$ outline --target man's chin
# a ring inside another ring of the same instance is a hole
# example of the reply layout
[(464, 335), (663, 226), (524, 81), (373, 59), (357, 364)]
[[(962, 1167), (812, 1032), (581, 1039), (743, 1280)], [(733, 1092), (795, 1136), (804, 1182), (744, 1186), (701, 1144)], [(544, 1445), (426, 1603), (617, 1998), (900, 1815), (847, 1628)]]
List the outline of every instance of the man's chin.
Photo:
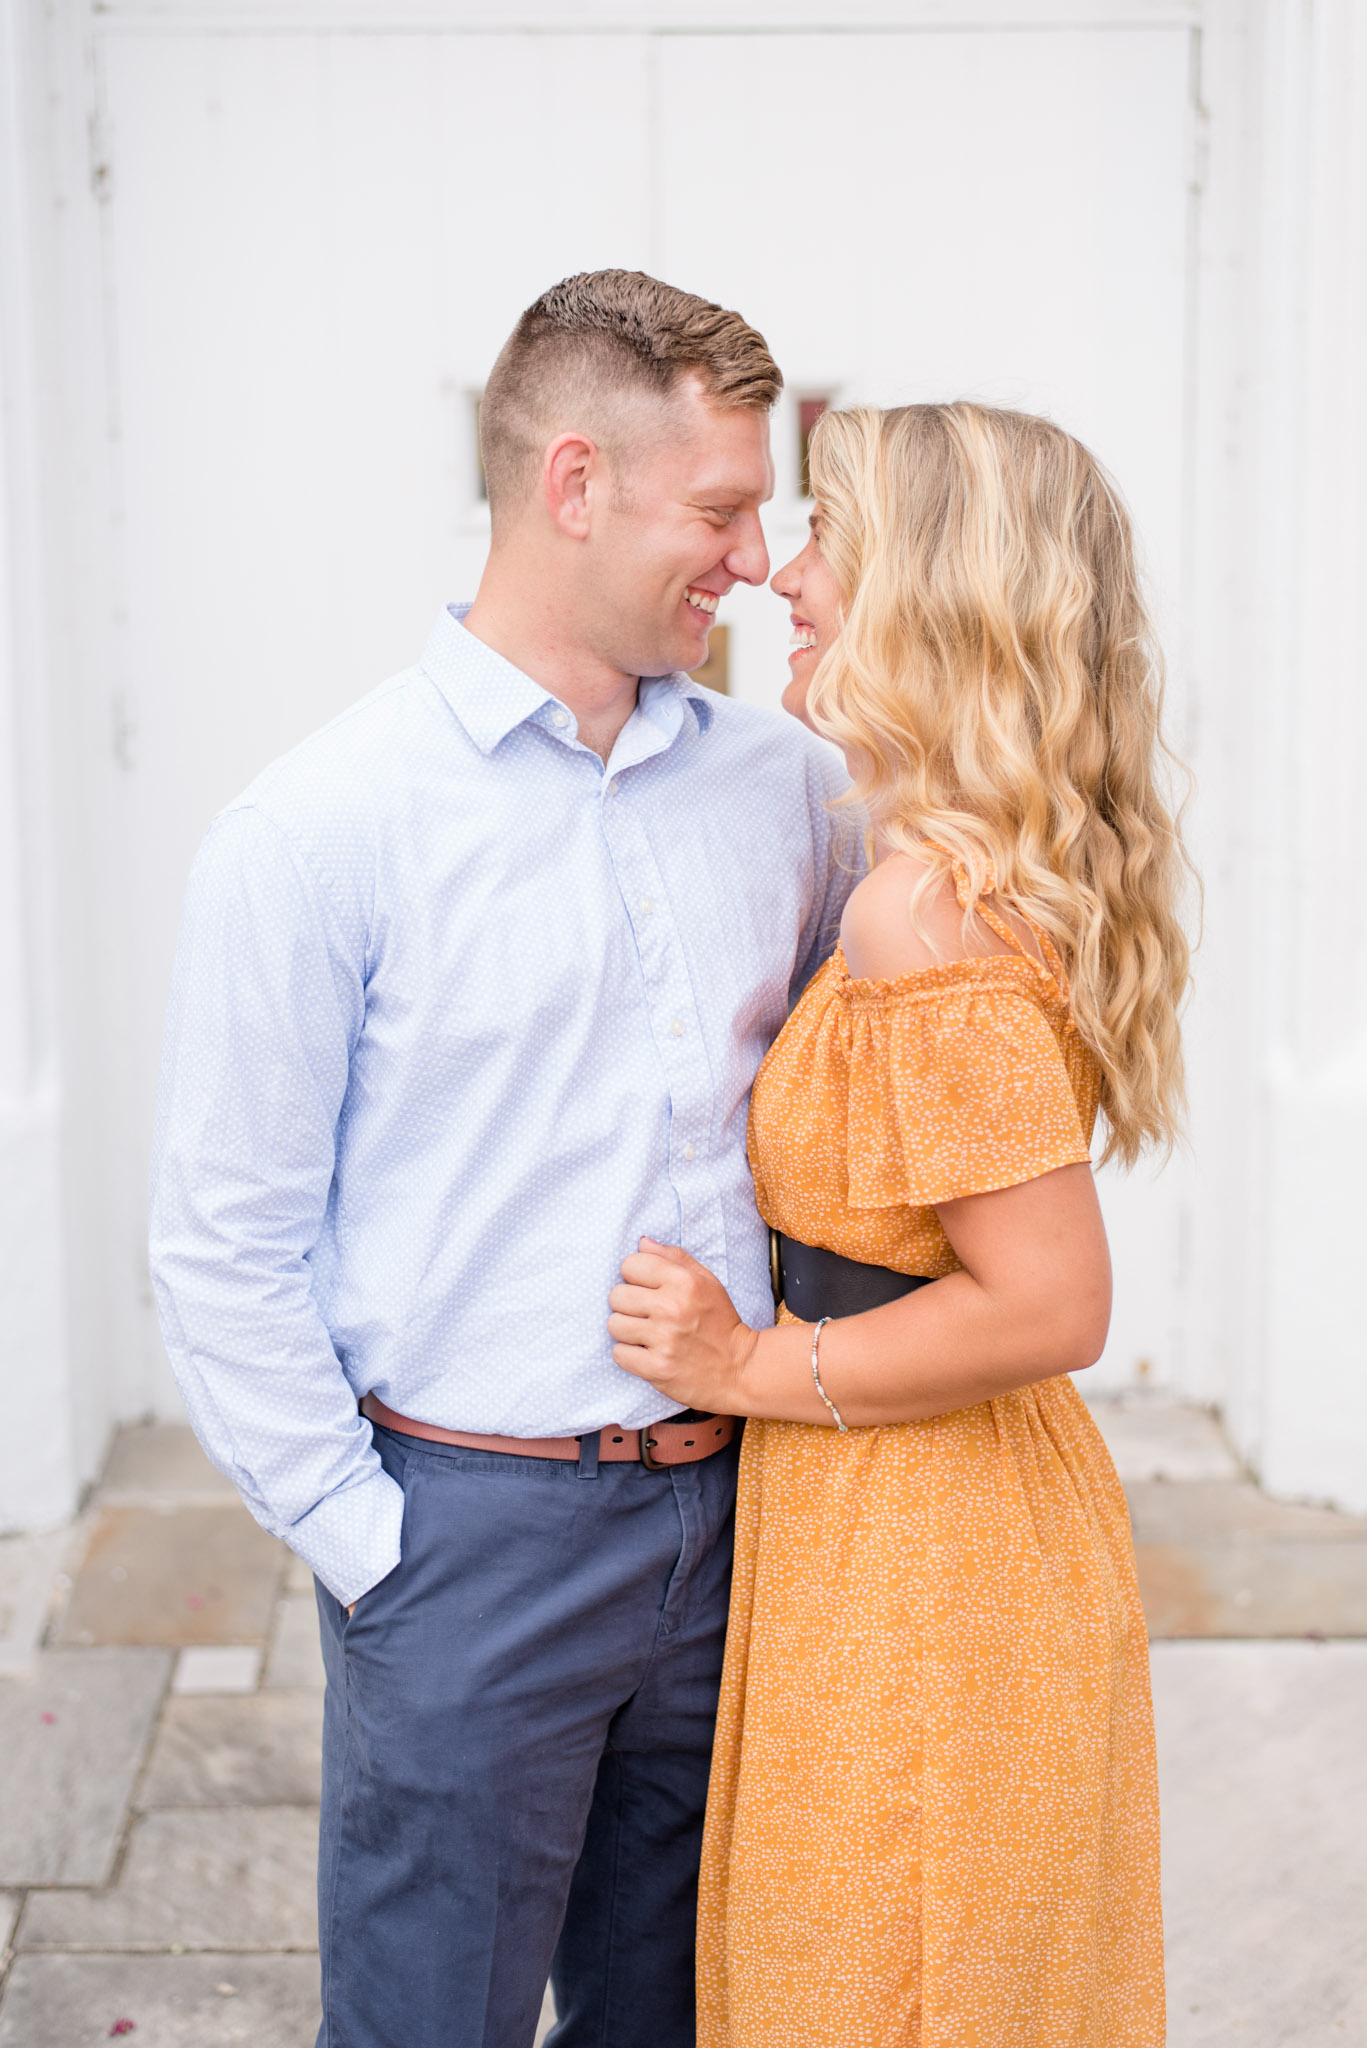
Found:
[(660, 675), (679, 672), (690, 673), (704, 666), (708, 659), (708, 647), (705, 639), (700, 650), (696, 645), (677, 646), (664, 652), (653, 667), (640, 669), (639, 673), (646, 675)]
[[(678, 672), (688, 673), (704, 665), (708, 658), (708, 641), (713, 620), (694, 628), (691, 619), (675, 619), (661, 622), (660, 638), (651, 645), (638, 644), (634, 672), (641, 676), (663, 675)], [(633, 673), (632, 667), (626, 667), (624, 672)]]

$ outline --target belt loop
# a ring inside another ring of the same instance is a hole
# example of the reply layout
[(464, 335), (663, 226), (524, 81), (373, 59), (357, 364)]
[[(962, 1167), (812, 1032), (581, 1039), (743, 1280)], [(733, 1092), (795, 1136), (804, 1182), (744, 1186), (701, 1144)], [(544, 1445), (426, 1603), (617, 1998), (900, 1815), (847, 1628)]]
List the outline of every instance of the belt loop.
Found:
[(601, 1432), (597, 1430), (582, 1435), (578, 1440), (580, 1445), (577, 1476), (580, 1481), (598, 1479)]

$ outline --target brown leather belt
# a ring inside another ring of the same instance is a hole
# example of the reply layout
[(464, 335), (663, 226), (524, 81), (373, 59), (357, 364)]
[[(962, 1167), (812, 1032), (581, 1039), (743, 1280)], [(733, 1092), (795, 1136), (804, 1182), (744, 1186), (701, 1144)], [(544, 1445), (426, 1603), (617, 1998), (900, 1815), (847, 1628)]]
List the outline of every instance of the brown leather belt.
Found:
[[(695, 1462), (715, 1454), (734, 1441), (738, 1419), (731, 1416), (690, 1417), (674, 1417), (639, 1430), (607, 1426), (599, 1434), (599, 1462), (639, 1462), (652, 1470)], [(360, 1410), (373, 1422), (398, 1433), (452, 1446), (529, 1457), (578, 1461), (581, 1456), (581, 1438), (574, 1436), (540, 1439), (487, 1435), (453, 1430), (402, 1416), (389, 1408), (372, 1392), (361, 1398)]]

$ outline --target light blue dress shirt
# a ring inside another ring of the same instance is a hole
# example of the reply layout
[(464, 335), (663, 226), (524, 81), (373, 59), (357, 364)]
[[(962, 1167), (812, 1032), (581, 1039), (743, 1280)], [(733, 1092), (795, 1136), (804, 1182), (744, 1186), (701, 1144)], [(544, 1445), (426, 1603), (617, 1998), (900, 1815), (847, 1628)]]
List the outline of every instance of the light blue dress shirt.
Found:
[(216, 820), (193, 866), (173, 976), (155, 1142), (151, 1241), (153, 1278), (168, 1352), (199, 1438), (265, 1527), (286, 1539), (343, 1602), (357, 1598), (398, 1562), (402, 1495), (381, 1467), (356, 1400), (369, 1389), (403, 1415), (469, 1431), (543, 1437), (649, 1423), (677, 1410), (613, 1363), (605, 1323), (621, 1260), (643, 1234), (682, 1244), (720, 1277), (752, 1326), (772, 1321), (766, 1245), (744, 1152), (748, 1098), (755, 1071), (802, 985), (829, 951), (860, 863), (856, 835), (829, 804), (846, 784), (833, 754), (790, 719), (720, 698), (682, 675), (645, 680), (605, 769), (559, 701), (466, 631), (459, 606), (442, 615), (420, 660), (273, 765)]

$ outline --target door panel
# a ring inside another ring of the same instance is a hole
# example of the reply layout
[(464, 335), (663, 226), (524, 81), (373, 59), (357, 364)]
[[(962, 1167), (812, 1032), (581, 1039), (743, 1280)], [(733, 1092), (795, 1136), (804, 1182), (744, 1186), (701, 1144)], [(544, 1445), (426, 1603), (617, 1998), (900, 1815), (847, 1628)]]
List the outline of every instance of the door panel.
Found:
[[(668, 38), (655, 45), (663, 170), (659, 262), (670, 279), (738, 306), (766, 333), (793, 393), (812, 390), (879, 405), (969, 396), (1050, 414), (1090, 444), (1115, 473), (1137, 517), (1163, 612), (1170, 618), (1180, 552), (1187, 214), (1188, 36), (1154, 32)], [(722, 615), (733, 618), (732, 664), (742, 695), (774, 703), (787, 673), (783, 608), (740, 592)], [(770, 523), (775, 550), (799, 542), (807, 511), (797, 501), (792, 408), (781, 428), (779, 489)]]
[[(107, 82), (115, 170), (112, 234), (128, 590), (147, 832), (161, 860), (181, 869), (211, 812), (273, 755), (415, 655), (440, 602), (478, 576), (487, 528), (477, 503), (470, 399), (521, 307), (567, 269), (645, 258), (643, 42), (638, 38), (285, 37), (125, 38), (108, 49)], [(577, 109), (574, 179), (565, 178), (555, 117), (567, 96)]]

